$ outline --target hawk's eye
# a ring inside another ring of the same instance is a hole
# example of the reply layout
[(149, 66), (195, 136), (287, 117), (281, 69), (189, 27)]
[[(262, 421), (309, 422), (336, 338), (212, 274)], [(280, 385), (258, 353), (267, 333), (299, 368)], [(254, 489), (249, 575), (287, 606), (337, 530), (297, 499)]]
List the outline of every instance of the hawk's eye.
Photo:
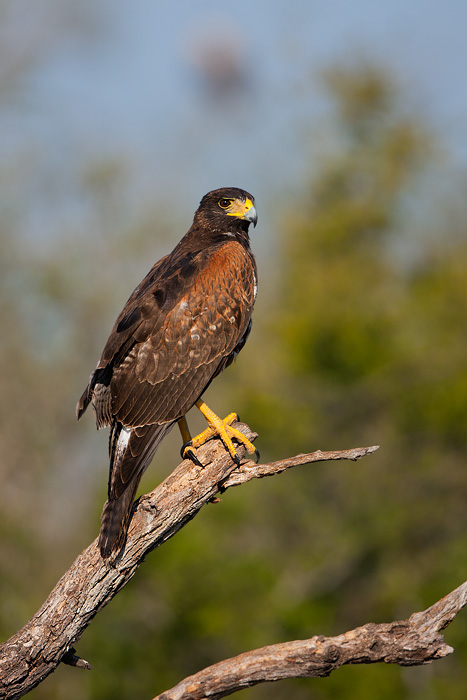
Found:
[(221, 199), (220, 199), (218, 203), (221, 208), (225, 209), (229, 207), (231, 205), (232, 201), (231, 199), (223, 198)]

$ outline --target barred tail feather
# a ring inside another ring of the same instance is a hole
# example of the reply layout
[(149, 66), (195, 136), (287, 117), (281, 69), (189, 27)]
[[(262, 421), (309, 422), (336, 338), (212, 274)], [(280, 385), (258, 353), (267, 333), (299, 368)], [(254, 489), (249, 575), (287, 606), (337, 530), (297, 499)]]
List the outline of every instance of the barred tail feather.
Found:
[(172, 427), (174, 423), (145, 426), (141, 428), (126, 428), (121, 423), (115, 422), (112, 426), (109, 445), (110, 449), (110, 464), (108, 498), (102, 511), (99, 544), (102, 557), (107, 558), (113, 553), (119, 551), (124, 545), (132, 513), (132, 508), (138, 486), (144, 472), (151, 462), (162, 439)]
[(99, 537), (99, 547), (101, 552), (101, 556), (105, 559), (109, 557), (113, 552), (117, 552), (123, 547), (132, 513), (132, 506), (139, 483), (139, 478), (135, 480), (119, 498), (105, 501), (101, 517), (101, 525)]

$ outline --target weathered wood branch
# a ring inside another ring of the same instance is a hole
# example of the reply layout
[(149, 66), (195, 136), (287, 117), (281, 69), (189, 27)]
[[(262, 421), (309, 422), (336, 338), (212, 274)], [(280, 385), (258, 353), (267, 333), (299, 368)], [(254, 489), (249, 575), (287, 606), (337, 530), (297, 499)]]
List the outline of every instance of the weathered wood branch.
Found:
[[(375, 447), (328, 453), (318, 452), (268, 464), (257, 465), (246, 459), (238, 469), (219, 441), (211, 441), (198, 451), (198, 455), (205, 466), (201, 469), (185, 459), (164, 482), (149, 494), (141, 497), (137, 503), (124, 550), (113, 562), (103, 561), (99, 553), (96, 540), (82, 552), (57, 584), (43, 605), (27, 624), (0, 647), (0, 698), (7, 700), (21, 697), (35, 687), (54, 670), (61, 661), (80, 667), (88, 668), (89, 664), (75, 656), (73, 647), (97, 612), (105, 606), (133, 576), (147, 554), (171, 537), (196, 515), (202, 506), (214, 498), (218, 491), (260, 477), (276, 474), (289, 468), (311, 462), (338, 459), (357, 459), (374, 451)], [(239, 428), (252, 440), (256, 437), (245, 424), (238, 424)], [(243, 448), (239, 447), (240, 456), (244, 455)]]
[(213, 665), (185, 679), (175, 687), (157, 696), (154, 700), (200, 700), (207, 698), (214, 700), (259, 683), (276, 681), (288, 678), (307, 677), (324, 677), (344, 664), (392, 663), (404, 666), (426, 664), (452, 653), (453, 649), (446, 644), (440, 630), (444, 629), (467, 603), (467, 581), (455, 590), (423, 612), (415, 613), (407, 620), (381, 624), (368, 624), (335, 637), (314, 636), (310, 639), (283, 643), (257, 649)]

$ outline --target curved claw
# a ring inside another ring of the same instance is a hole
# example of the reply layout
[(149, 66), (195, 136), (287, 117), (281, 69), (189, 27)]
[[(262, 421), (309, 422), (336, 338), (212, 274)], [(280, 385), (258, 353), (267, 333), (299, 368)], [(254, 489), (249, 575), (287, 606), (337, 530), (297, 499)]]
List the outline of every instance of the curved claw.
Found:
[(192, 443), (191, 439), (182, 445), (180, 452), (182, 459), (189, 459), (196, 465), (203, 468), (203, 465), (197, 457), (193, 449), (190, 449)]
[(260, 459), (260, 453), (258, 449), (256, 447), (254, 453), (256, 463), (258, 463)]
[[(250, 441), (239, 429), (232, 426), (232, 424), (240, 420), (238, 414), (234, 412), (230, 413), (226, 418), (220, 419), (200, 398), (195, 404), (201, 412), (207, 421), (208, 427), (201, 433), (195, 437), (188, 444), (195, 448), (199, 447), (213, 437), (218, 437), (223, 443), (236, 465), (239, 466), (241, 461), (235, 449), (233, 442), (235, 440), (243, 445), (246, 449), (248, 453), (255, 455), (257, 460), (259, 459), (259, 452)], [(182, 431), (182, 437), (189, 436), (186, 431), (185, 436)]]
[(180, 451), (181, 458), (184, 459), (186, 458), (185, 453), (186, 449), (192, 445), (192, 441), (191, 439), (186, 442), (182, 444)]

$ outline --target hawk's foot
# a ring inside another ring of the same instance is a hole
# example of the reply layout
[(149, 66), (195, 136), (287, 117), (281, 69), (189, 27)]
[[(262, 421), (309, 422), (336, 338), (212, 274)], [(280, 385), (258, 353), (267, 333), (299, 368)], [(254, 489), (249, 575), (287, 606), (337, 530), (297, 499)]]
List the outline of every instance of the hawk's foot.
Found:
[(184, 415), (178, 422), (179, 427), (181, 434), (183, 442), (180, 452), (182, 459), (189, 459), (198, 466), (202, 467), (204, 466), (197, 457), (193, 449), (191, 449), (192, 441), (187, 422)]
[[(204, 416), (208, 423), (208, 427), (198, 435), (191, 439), (186, 440), (182, 448), (182, 458), (196, 458), (196, 463), (199, 463), (191, 448), (196, 449), (207, 442), (210, 439), (217, 437), (222, 441), (234, 461), (239, 465), (240, 459), (233, 443), (233, 439), (243, 444), (248, 452), (255, 455), (257, 462), (259, 459), (259, 452), (248, 438), (240, 431), (230, 425), (239, 419), (237, 413), (231, 413), (224, 419), (219, 418), (203, 401), (197, 400), (196, 405)], [(188, 429), (185, 421), (183, 428), (179, 423), (183, 438), (189, 437)]]

